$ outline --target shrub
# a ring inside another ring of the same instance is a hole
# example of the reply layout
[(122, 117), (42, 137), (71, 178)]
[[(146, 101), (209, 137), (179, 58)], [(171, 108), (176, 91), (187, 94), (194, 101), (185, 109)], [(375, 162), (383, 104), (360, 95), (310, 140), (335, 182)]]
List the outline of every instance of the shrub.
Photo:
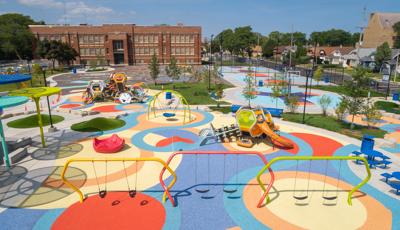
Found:
[(323, 116), (326, 116), (327, 114), (327, 110), (330, 105), (331, 105), (332, 101), (331, 97), (327, 96), (328, 95), (323, 95), (318, 101), (319, 105), (320, 104), (322, 111)]
[(343, 120), (347, 109), (347, 101), (345, 100), (341, 100), (341, 102), (336, 105), (335, 112), (336, 115), (338, 120)]
[(285, 103), (288, 109), (291, 113), (295, 113), (297, 109), (299, 106), (299, 98), (296, 96), (290, 96), (286, 97)]

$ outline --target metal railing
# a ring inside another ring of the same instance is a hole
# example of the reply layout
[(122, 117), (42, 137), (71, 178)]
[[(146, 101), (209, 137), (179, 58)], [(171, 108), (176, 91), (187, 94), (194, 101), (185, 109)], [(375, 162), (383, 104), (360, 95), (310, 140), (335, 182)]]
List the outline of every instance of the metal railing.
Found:
[(159, 180), (161, 185), (164, 190), (164, 196), (167, 195), (172, 205), (175, 206), (175, 203), (169, 191), (171, 187), (175, 184), (176, 180), (177, 180), (175, 172), (172, 170), (166, 162), (158, 158), (113, 158), (109, 159), (87, 158), (74, 158), (76, 159), (71, 159), (66, 162), (63, 169), (61, 174), (61, 178), (65, 184), (72, 188), (74, 191), (78, 193), (80, 200), (81, 204), (84, 200), (84, 196), (81, 190), (78, 188), (65, 178), (65, 174), (70, 164), (76, 162), (124, 162), (128, 161), (139, 162), (156, 162), (160, 163), (163, 167), (162, 171), (168, 170), (169, 172), (173, 177), (172, 181), (171, 182), (168, 186), (166, 186), (163, 180), (163, 178), (160, 173)]
[(262, 204), (265, 199), (267, 205), (270, 200), (268, 194), (274, 182), (272, 179), (267, 188), (266, 189), (263, 183), (262, 184), (261, 178), (262, 174), (267, 170), (271, 170), (271, 165), (279, 161), (290, 160), (301, 160), (305, 161), (318, 160), (350, 160), (361, 161), (364, 163), (367, 173), (367, 177), (363, 180), (350, 191), (349, 192), (347, 201), (349, 205), (352, 205), (352, 194), (355, 192), (368, 182), (371, 177), (371, 174), (368, 162), (365, 158), (357, 156), (283, 156), (281, 157), (277, 157), (273, 159), (259, 172), (257, 176), (257, 180), (261, 188), (264, 192), (257, 206), (258, 208), (262, 207)]

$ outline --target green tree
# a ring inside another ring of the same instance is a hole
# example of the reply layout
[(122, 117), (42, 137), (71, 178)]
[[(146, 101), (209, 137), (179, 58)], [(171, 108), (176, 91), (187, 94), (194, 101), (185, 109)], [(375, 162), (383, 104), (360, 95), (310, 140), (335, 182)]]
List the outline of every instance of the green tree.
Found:
[(36, 22), (29, 17), (21, 14), (13, 13), (8, 13), (0, 15), (0, 60), (27, 59), (32, 59), (33, 55), (33, 44), (35, 39), (33, 34), (30, 31), (28, 25), (38, 24), (42, 24), (44, 22)]
[(321, 107), (323, 116), (326, 116), (327, 114), (327, 110), (331, 104), (332, 102), (332, 101), (331, 97), (327, 96), (328, 95), (323, 95), (318, 101), (318, 102)]
[(338, 120), (342, 121), (343, 120), (344, 120), (348, 105), (348, 100), (347, 102), (346, 98), (342, 98), (340, 102), (336, 105), (335, 112), (336, 115)]
[(177, 61), (175, 57), (171, 57), (170, 62), (170, 64), (166, 67), (166, 71), (167, 75), (173, 79), (174, 80), (178, 80), (180, 77), (181, 71), (179, 67), (177, 65)]
[(277, 43), (273, 40), (272, 39), (268, 39), (264, 44), (263, 42), (262, 49), (262, 53), (263, 57), (264, 57), (268, 58), (273, 56), (275, 47)]
[[(51, 61), (52, 63), (52, 70), (56, 69), (55, 68), (55, 61), (58, 61), (60, 65), (61, 64), (67, 64), (69, 65), (71, 61), (75, 60), (75, 59), (78, 55), (78, 54), (69, 44), (61, 42), (61, 41), (54, 40), (48, 41), (49, 40), (44, 40), (40, 42), (39, 41), (36, 51), (39, 56), (43, 58), (45, 58)], [(97, 63), (91, 63), (91, 66), (94, 66), (94, 69), (97, 65)], [(96, 62), (96, 59), (92, 61)]]
[(396, 23), (393, 26), (393, 30), (395, 31), (396, 35), (394, 42), (394, 44), (393, 48), (395, 48), (400, 49), (400, 21)]
[(312, 44), (317, 43), (322, 46), (338, 46), (342, 45), (347, 46), (354, 46), (354, 35), (350, 33), (340, 29), (331, 29), (326, 31), (312, 32), (310, 36), (309, 42)]
[(248, 106), (251, 107), (251, 100), (257, 98), (255, 85), (254, 78), (252, 74), (251, 67), (249, 66), (247, 75), (245, 76), (244, 81), (246, 84), (242, 91), (242, 94), (244, 98), (248, 101)]
[(382, 115), (375, 104), (370, 101), (370, 99), (367, 99), (367, 101), (364, 106), (363, 108), (363, 112), (362, 112), (365, 117), (367, 124), (368, 128), (375, 125), (382, 117)]
[(322, 66), (318, 66), (316, 70), (315, 69), (313, 77), (316, 82), (317, 82), (317, 85), (319, 85), (319, 81), (321, 81), (323, 74), (323, 68)]
[(391, 55), (391, 50), (388, 43), (386, 42), (385, 41), (382, 45), (378, 46), (376, 52), (375, 57), (375, 61), (378, 68), (380, 68), (384, 62), (390, 59)]
[(297, 96), (293, 95), (290, 95), (286, 97), (285, 102), (286, 105), (288, 109), (291, 113), (295, 113), (297, 109), (299, 106), (299, 98)]
[(252, 31), (252, 30), (251, 26), (246, 26), (244, 27), (239, 27), (235, 28), (234, 32), (233, 49), (234, 53), (237, 54), (242, 54), (240, 55), (246, 54), (250, 57), (253, 51), (252, 49), (257, 42), (257, 38), (255, 34)]
[(362, 110), (365, 104), (365, 98), (361, 95), (363, 95), (363, 90), (365, 90), (369, 84), (370, 80), (370, 76), (367, 71), (363, 68), (354, 68), (352, 75), (352, 80), (345, 82), (344, 86), (349, 95), (343, 95), (342, 98), (347, 106), (347, 112), (352, 116), (351, 125), (351, 129), (355, 128), (354, 127), (354, 120), (355, 116), (362, 113)]
[(148, 67), (150, 72), (150, 75), (153, 80), (155, 85), (158, 83), (156, 81), (160, 72), (159, 62), (156, 54), (154, 53), (152, 56), (151, 60)]
[(271, 91), (272, 89), (271, 96), (271, 97), (275, 99), (276, 105), (276, 109), (278, 106), (278, 99), (285, 94), (284, 90), (286, 85), (284, 81), (279, 82), (281, 83), (276, 83), (272, 86)]
[(215, 89), (215, 96), (217, 100), (217, 106), (219, 109), (220, 105), (220, 100), (222, 99), (223, 95), (223, 84), (219, 83), (220, 84), (216, 84)]

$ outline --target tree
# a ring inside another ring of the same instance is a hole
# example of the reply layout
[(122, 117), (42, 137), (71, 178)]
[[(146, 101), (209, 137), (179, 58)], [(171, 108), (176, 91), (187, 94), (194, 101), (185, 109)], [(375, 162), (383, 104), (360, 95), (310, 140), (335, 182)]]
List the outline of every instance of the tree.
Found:
[(283, 81), (280, 83), (276, 83), (275, 81), (275, 83), (272, 87), (271, 98), (272, 96), (275, 100), (276, 104), (276, 109), (278, 106), (278, 101), (279, 97), (280, 97), (284, 94), (283, 92), (284, 86), (285, 86)]
[(374, 125), (381, 119), (382, 115), (380, 111), (378, 110), (377, 106), (368, 99), (368, 100), (364, 107), (363, 108), (363, 114), (365, 117), (367, 124), (368, 128), (369, 128)]
[(393, 48), (395, 48), (400, 49), (400, 21), (398, 22), (393, 25), (393, 29), (396, 34), (396, 35)]
[[(316, 43), (320, 45), (321, 46), (341, 46), (339, 45), (348, 46), (355, 46), (354, 39), (358, 34), (359, 33), (353, 34), (340, 29), (331, 29), (326, 31), (312, 32), (310, 35), (309, 43), (313, 44)], [(358, 42), (358, 37), (357, 40)]]
[(217, 101), (217, 106), (219, 109), (220, 105), (220, 100), (222, 99), (223, 95), (223, 84), (219, 83), (220, 84), (216, 84), (215, 91), (215, 97)]
[(348, 104), (348, 100), (347, 102), (346, 98), (342, 98), (340, 102), (336, 105), (335, 112), (336, 115), (338, 120), (342, 121), (346, 117), (344, 117), (347, 110)]
[(389, 60), (391, 56), (391, 50), (388, 43), (386, 42), (385, 41), (382, 45), (378, 46), (376, 52), (375, 56), (375, 60), (376, 66), (380, 69), (382, 65), (385, 61)]
[(159, 63), (158, 59), (156, 54), (154, 53), (152, 56), (151, 60), (148, 67), (150, 72), (150, 75), (153, 80), (155, 85), (157, 84), (156, 79), (157, 79), (160, 72)]
[(35, 39), (33, 34), (30, 31), (28, 25), (39, 24), (43, 24), (43, 22), (36, 22), (29, 17), (21, 14), (13, 13), (8, 13), (0, 15), (0, 60), (28, 59), (32, 59), (33, 55), (33, 44)]
[(252, 50), (253, 46), (257, 43), (257, 39), (256, 35), (252, 32), (252, 30), (251, 26), (247, 26), (243, 27), (239, 27), (235, 28), (234, 33), (233, 48), (233, 52), (236, 54), (240, 54), (242, 55), (246, 53), (250, 58), (253, 51)]
[(322, 66), (318, 66), (316, 70), (315, 69), (313, 77), (314, 79), (317, 83), (317, 85), (319, 85), (319, 81), (321, 81), (323, 73), (323, 68)]
[(326, 116), (327, 114), (327, 110), (331, 104), (332, 102), (332, 101), (331, 97), (327, 96), (328, 95), (323, 95), (318, 101), (318, 102), (321, 107), (323, 116)]
[(166, 67), (166, 71), (167, 75), (173, 79), (174, 80), (178, 80), (180, 76), (181, 72), (180, 68), (177, 65), (177, 61), (175, 57), (171, 57), (170, 62), (170, 64)]
[(363, 108), (365, 104), (365, 99), (363, 96), (363, 92), (369, 84), (370, 80), (370, 76), (364, 68), (354, 68), (352, 75), (352, 80), (345, 82), (344, 86), (349, 95), (342, 96), (342, 100), (344, 100), (347, 106), (346, 111), (352, 116), (351, 125), (351, 129), (355, 128), (354, 127), (354, 120), (355, 116), (361, 113)]
[[(48, 41), (49, 40), (44, 40), (40, 42), (39, 41), (36, 51), (39, 56), (43, 58), (45, 58), (51, 61), (52, 63), (52, 70), (56, 69), (55, 68), (55, 61), (59, 61), (59, 64), (63, 64), (65, 63), (69, 65), (71, 61), (75, 60), (75, 57), (79, 56), (78, 55), (78, 54), (69, 44), (61, 42), (61, 41), (54, 40)], [(91, 67), (92, 66), (96, 67), (98, 63), (91, 63)], [(92, 60), (95, 61), (97, 60)]]
[(257, 98), (256, 90), (255, 85), (254, 78), (252, 74), (251, 67), (249, 66), (247, 75), (245, 76), (244, 81), (246, 84), (242, 91), (242, 94), (245, 99), (248, 100), (248, 106), (251, 107), (251, 100)]
[(267, 58), (272, 57), (274, 53), (274, 49), (276, 45), (275, 41), (271, 39), (268, 39), (264, 44), (263, 42), (262, 49), (262, 56)]
[(295, 113), (297, 109), (299, 106), (299, 99), (298, 97), (294, 95), (289, 95), (291, 96), (287, 96), (285, 100), (285, 103), (288, 109), (291, 113)]

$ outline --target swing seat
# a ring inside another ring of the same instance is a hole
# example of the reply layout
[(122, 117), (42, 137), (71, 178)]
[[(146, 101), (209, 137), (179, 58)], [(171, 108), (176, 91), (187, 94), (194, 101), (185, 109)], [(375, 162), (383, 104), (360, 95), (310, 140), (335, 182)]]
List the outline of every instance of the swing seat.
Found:
[(323, 196), (323, 199), (328, 200), (333, 200), (337, 199), (337, 196)]
[(165, 112), (167, 113), (163, 113), (163, 116), (167, 118), (174, 117), (175, 117), (176, 114), (175, 113), (171, 113)]
[(293, 198), (295, 198), (297, 200), (304, 200), (308, 198), (308, 195), (304, 195), (306, 196), (293, 196)]
[(236, 189), (224, 189), (222, 190), (226, 193), (234, 193), (238, 190)]
[(195, 189), (196, 192), (201, 193), (206, 193), (210, 191), (210, 189), (205, 189), (203, 190), (199, 189)]

